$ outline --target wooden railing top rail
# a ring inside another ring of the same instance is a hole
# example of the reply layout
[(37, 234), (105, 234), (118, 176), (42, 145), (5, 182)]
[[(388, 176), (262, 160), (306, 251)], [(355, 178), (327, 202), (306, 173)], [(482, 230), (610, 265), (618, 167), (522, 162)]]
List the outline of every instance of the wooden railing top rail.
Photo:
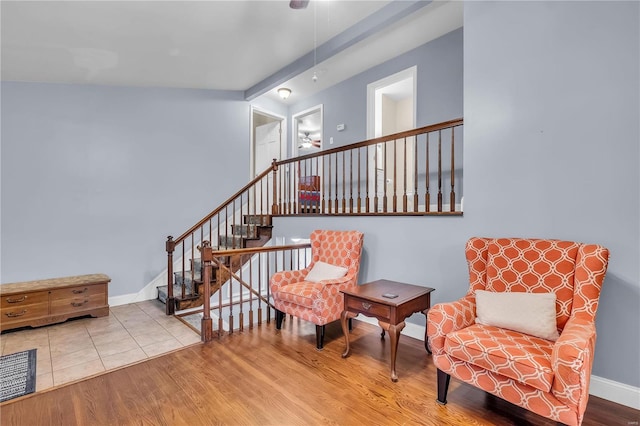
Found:
[(463, 117), (452, 120), (425, 126), (419, 128), (377, 138), (363, 141), (306, 155), (274, 162), (273, 165), (261, 173), (230, 197), (218, 207), (190, 228), (177, 238), (172, 240), (173, 244), (177, 244), (181, 242), (194, 232), (201, 228), (204, 224), (225, 208), (241, 195), (279, 166), (286, 164), (293, 163), (312, 158), (319, 157), (372, 145), (392, 140), (405, 138), (455, 127), (463, 125)]
[(222, 250), (212, 250), (212, 256), (225, 256), (238, 255), (253, 254), (267, 252), (300, 249), (310, 248), (312, 244), (308, 243), (304, 243), (300, 244), (283, 245), (275, 246), (266, 246), (251, 248), (234, 249)]
[(262, 179), (272, 171), (271, 167), (261, 173), (230, 197), (225, 201), (217, 208), (210, 213), (194, 225), (176, 239), (174, 241), (175, 244), (177, 244), (185, 239), (192, 233), (196, 231), (208, 221), (230, 204), (244, 192), (250, 188), (256, 183)]
[(293, 158), (277, 161), (273, 164), (277, 166), (300, 161), (312, 158), (328, 155), (339, 152), (346, 151), (385, 142), (392, 140), (401, 139), (427, 133), (433, 132), (463, 125), (463, 118), (458, 118), (453, 120), (425, 126), (411, 130), (401, 132), (355, 143), (313, 153)]

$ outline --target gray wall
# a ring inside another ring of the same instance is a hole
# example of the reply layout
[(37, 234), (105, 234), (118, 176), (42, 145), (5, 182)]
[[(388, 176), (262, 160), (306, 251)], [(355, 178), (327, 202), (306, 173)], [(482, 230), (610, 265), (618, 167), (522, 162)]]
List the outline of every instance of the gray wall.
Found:
[[(612, 252), (608, 273), (603, 288), (597, 323), (598, 337), (593, 373), (597, 376), (640, 387), (639, 357), (640, 353), (640, 260), (639, 92), (639, 3), (583, 2), (466, 2), (465, 7), (464, 50), (464, 84), (465, 152), (464, 157), (465, 217), (377, 218), (276, 218), (275, 230), (285, 236), (302, 236), (317, 228), (358, 229), (365, 233), (361, 282), (385, 278), (434, 287), (433, 302), (450, 301), (463, 295), (468, 287), (468, 274), (464, 257), (464, 242), (471, 236), (515, 236), (566, 239), (606, 245)], [(299, 105), (302, 109), (320, 101), (325, 103), (326, 128), (335, 128), (335, 122), (345, 122), (354, 132), (346, 142), (364, 139), (364, 105), (366, 84), (413, 64), (402, 57), (396, 69), (389, 66), (396, 61), (373, 69), (315, 97), (311, 102)], [(420, 125), (432, 119), (430, 108), (418, 110)], [(454, 104), (449, 113), (436, 119), (451, 119), (459, 113)], [(449, 106), (447, 94), (444, 99), (429, 98), (436, 105)], [(424, 324), (423, 316), (413, 315), (409, 321)], [(429, 82), (430, 86), (438, 87), (438, 80)], [(417, 84), (424, 88), (424, 75)], [(461, 70), (448, 70), (459, 76)], [(462, 87), (452, 89), (456, 95)], [(445, 37), (433, 43), (444, 43)]]
[(2, 82), (1, 207), (2, 283), (97, 272), (111, 275), (110, 296), (137, 292), (166, 267), (165, 237), (170, 234), (177, 236), (240, 188), (239, 182), (246, 182), (249, 171), (249, 106), (242, 98), (242, 93), (190, 90), (135, 88)]
[[(366, 140), (366, 111), (367, 85), (371, 83), (416, 65), (418, 74), (417, 91), (417, 127), (423, 126), (461, 117), (463, 95), (461, 82), (463, 73), (463, 49), (462, 45), (463, 33), (462, 29), (458, 29), (358, 75), (344, 81), (315, 95), (290, 106), (289, 111), (290, 116), (322, 103), (324, 118), (323, 128), (324, 150)], [(335, 127), (341, 123), (346, 125), (345, 131), (337, 132)], [(328, 145), (329, 137), (334, 137), (334, 145)], [(291, 135), (288, 135), (288, 146), (291, 147)]]

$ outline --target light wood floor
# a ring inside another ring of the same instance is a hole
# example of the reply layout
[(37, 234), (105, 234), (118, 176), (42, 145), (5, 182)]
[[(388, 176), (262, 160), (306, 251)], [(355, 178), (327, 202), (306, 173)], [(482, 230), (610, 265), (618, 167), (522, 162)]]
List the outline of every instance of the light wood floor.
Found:
[[(398, 383), (389, 380), (389, 340), (380, 340), (379, 328), (354, 320), (350, 357), (343, 359), (344, 339), (338, 322), (327, 326), (324, 351), (315, 350), (315, 329), (313, 325), (296, 319), (287, 318), (281, 331), (276, 331), (273, 322), (202, 345), (197, 345), (92, 378), (11, 401), (0, 406), (0, 424), (5, 425), (183, 425), (316, 425), (320, 424), (349, 425), (555, 425), (555, 423), (452, 379), (446, 407), (436, 404), (435, 369), (421, 341), (401, 336), (397, 363)], [(591, 396), (584, 425), (638, 425), (640, 412)]]

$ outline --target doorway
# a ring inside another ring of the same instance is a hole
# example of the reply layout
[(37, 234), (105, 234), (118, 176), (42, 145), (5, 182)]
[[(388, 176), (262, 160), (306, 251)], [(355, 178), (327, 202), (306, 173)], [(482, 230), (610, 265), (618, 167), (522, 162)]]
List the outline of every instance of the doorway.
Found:
[[(323, 141), (323, 106), (321, 104), (293, 115), (292, 116), (292, 144), (291, 151), (293, 157), (305, 156), (322, 151)], [(320, 205), (320, 192), (322, 176), (322, 164), (316, 156), (315, 160), (308, 158), (295, 163), (295, 170), (286, 170), (291, 183), (291, 188), (296, 188), (296, 197), (300, 212), (317, 212)]]
[[(414, 129), (416, 125), (416, 110), (417, 65), (367, 85), (367, 139), (372, 139), (408, 130)], [(391, 211), (390, 207), (385, 204), (384, 200), (396, 193), (405, 194), (412, 200), (415, 176), (413, 168), (405, 168), (405, 164), (413, 164), (415, 153), (415, 138), (407, 138), (396, 144), (390, 142), (377, 144), (375, 148), (368, 151), (370, 164), (376, 164), (369, 172), (369, 178), (371, 182), (375, 182), (375, 191), (378, 201), (378, 205), (374, 207), (377, 212)], [(402, 170), (403, 179), (393, 180), (395, 170)]]
[(274, 159), (279, 160), (286, 158), (286, 131), (285, 118), (281, 116), (251, 106), (251, 137), (252, 141), (250, 173), (251, 180), (267, 169), (272, 163)]
[(323, 143), (322, 137), (323, 129), (323, 105), (317, 105), (317, 106), (307, 109), (292, 116), (292, 156), (295, 157), (315, 153), (321, 151)]

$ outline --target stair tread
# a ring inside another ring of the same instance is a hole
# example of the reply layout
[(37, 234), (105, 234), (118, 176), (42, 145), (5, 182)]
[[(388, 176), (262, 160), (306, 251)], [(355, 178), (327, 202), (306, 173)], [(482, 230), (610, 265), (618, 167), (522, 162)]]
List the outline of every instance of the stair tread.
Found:
[[(175, 299), (183, 300), (194, 299), (200, 297), (196, 294), (192, 294), (188, 292), (185, 293), (185, 299), (182, 298), (182, 290), (180, 285), (173, 285), (173, 294)], [(157, 287), (158, 293), (158, 298), (165, 303), (168, 296), (168, 285), (167, 285)], [(188, 290), (190, 289), (185, 289)]]
[[(185, 270), (184, 269), (184, 274), (190, 275), (192, 271), (190, 270)], [(183, 272), (183, 271), (179, 270), (173, 272), (176, 274), (182, 274)], [(195, 276), (199, 275), (201, 273), (198, 271), (193, 271)], [(214, 263), (212, 263), (212, 268), (217, 268), (218, 266)], [(214, 250), (218, 250), (216, 249), (214, 248)]]

